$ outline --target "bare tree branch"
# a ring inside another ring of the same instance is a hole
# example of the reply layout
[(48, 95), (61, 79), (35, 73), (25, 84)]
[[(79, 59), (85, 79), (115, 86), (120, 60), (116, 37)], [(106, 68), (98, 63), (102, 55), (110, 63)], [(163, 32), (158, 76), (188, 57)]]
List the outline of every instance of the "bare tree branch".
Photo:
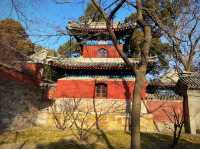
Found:
[(110, 19), (105, 13), (103, 10), (98, 4), (96, 0), (92, 0), (93, 3), (96, 8), (100, 13), (106, 22), (107, 29), (109, 32), (112, 38), (112, 40), (113, 44), (116, 49), (118, 53), (127, 65), (132, 69), (133, 69), (133, 65), (132, 64), (129, 60), (128, 58), (118, 46), (117, 43), (117, 38), (113, 30), (112, 29), (112, 24)]
[(121, 0), (121, 2), (117, 4), (117, 5), (111, 12), (109, 16), (109, 20), (112, 20), (114, 15), (115, 15), (115, 14), (122, 6), (125, 2), (127, 0)]

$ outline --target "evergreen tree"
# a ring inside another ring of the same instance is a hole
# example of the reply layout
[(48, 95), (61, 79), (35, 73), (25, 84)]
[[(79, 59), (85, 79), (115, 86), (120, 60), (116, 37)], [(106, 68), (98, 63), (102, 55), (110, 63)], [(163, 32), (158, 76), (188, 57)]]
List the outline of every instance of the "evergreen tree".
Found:
[(6, 19), (1, 21), (0, 22), (0, 56), (1, 62), (10, 63), (14, 63), (12, 62), (19, 60), (27, 58), (25, 57), (32, 54), (33, 52), (34, 54), (34, 46), (28, 36), (25, 30), (22, 25), (18, 22), (14, 20), (10, 19)]
[(75, 51), (81, 52), (80, 51), (80, 47), (78, 43), (74, 40), (69, 40), (67, 41), (62, 45), (58, 48), (58, 53), (62, 56), (67, 57), (71, 57), (71, 53)]
[(93, 4), (94, 3), (89, 2), (87, 5), (87, 7), (85, 11), (84, 12), (84, 16), (82, 16), (80, 17), (80, 21), (90, 21), (88, 20), (97, 21), (104, 21), (103, 17), (102, 16), (99, 12), (95, 7)]

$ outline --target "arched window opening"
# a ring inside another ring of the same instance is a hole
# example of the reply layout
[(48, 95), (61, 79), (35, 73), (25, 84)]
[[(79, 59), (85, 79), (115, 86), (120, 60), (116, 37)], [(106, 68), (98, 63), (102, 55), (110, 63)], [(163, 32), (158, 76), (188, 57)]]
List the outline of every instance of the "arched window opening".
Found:
[(95, 85), (95, 96), (99, 98), (106, 98), (107, 96), (107, 84), (101, 83), (99, 83)]
[(97, 56), (100, 57), (104, 58), (108, 57), (108, 51), (106, 49), (102, 48), (98, 50)]

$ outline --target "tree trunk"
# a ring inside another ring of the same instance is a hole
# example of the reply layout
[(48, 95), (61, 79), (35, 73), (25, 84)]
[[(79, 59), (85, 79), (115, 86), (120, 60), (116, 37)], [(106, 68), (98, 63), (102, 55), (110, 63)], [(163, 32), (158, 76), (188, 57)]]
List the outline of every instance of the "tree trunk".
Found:
[(136, 72), (136, 78), (135, 85), (133, 93), (132, 107), (131, 120), (131, 149), (141, 149), (140, 138), (140, 120), (141, 104), (141, 100), (143, 89), (144, 89), (145, 81), (146, 65), (140, 68)]
[(193, 48), (190, 49), (189, 57), (186, 63), (185, 71), (188, 72), (192, 71), (191, 70), (192, 65), (195, 53), (195, 49)]
[(184, 92), (186, 92), (183, 96), (183, 109), (184, 123), (185, 132), (188, 133), (190, 133), (190, 129), (189, 116), (188, 101), (187, 91)]
[(131, 122), (131, 149), (141, 149), (140, 134), (140, 121), (141, 103), (142, 93), (145, 86), (145, 76), (147, 68), (148, 60), (149, 48), (150, 50), (152, 36), (151, 33), (151, 27), (146, 24), (142, 18), (140, 18), (141, 12), (141, 1), (139, 0), (137, 0), (137, 3), (139, 12), (138, 22), (145, 24), (144, 29), (144, 44), (142, 49), (141, 50), (141, 57), (140, 62), (138, 65), (138, 69), (135, 70), (136, 78), (134, 90), (133, 95), (132, 105)]
[[(113, 30), (111, 25), (111, 21), (107, 16), (105, 12), (98, 4), (96, 0), (92, 0), (93, 3), (96, 8), (101, 14), (105, 20), (108, 31), (110, 33), (112, 40), (113, 44), (121, 58), (123, 59), (127, 66), (129, 66), (136, 75), (135, 87), (134, 87), (132, 104), (131, 121), (131, 149), (141, 149), (140, 140), (140, 119), (141, 103), (141, 99), (142, 95), (141, 94), (144, 88), (145, 78), (146, 71), (148, 62), (148, 55), (151, 44), (152, 35), (151, 34), (151, 27), (147, 24), (143, 18), (142, 7), (142, 2), (141, 0), (137, 0), (136, 2), (137, 16), (137, 22), (142, 30), (144, 31), (144, 44), (141, 50), (141, 55), (139, 64), (135, 64), (139, 66), (137, 70), (135, 70), (135, 65), (132, 65), (128, 58), (122, 50), (118, 48), (117, 43), (117, 38)], [(121, 1), (122, 3), (126, 1)]]

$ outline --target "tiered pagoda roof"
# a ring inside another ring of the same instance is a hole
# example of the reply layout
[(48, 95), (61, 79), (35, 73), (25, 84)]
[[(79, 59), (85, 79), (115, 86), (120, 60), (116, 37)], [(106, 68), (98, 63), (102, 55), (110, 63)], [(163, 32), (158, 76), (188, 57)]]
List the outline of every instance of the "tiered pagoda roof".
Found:
[[(34, 59), (33, 61), (34, 63), (38, 63), (49, 64), (49, 65), (63, 68), (68, 69), (114, 69), (129, 69), (121, 58), (82, 58), (84, 57), (76, 58), (68, 58), (52, 57), (48, 57), (44, 60), (38, 59)], [(129, 58), (132, 64), (136, 64), (139, 63), (139, 58)], [(155, 62), (156, 58), (157, 57), (150, 57), (149, 59), (149, 63), (151, 64)]]
[[(95, 40), (109, 40), (110, 38), (110, 36), (106, 26), (106, 22), (90, 22), (90, 21), (82, 23), (80, 22), (70, 21), (68, 24), (68, 28), (69, 34), (80, 40), (86, 39)], [(123, 23), (117, 22), (119, 23), (114, 23), (112, 24), (112, 28), (117, 36), (118, 38), (122, 38), (127, 35), (130, 35), (131, 31), (132, 33), (135, 27), (136, 27), (136, 23)]]
[[(32, 61), (29, 63), (38, 63), (47, 65), (51, 66), (54, 70), (62, 75), (75, 76), (93, 76), (97, 75), (106, 76), (118, 76), (116, 77), (125, 76), (133, 76), (133, 74), (130, 67), (126, 65), (122, 58), (118, 56), (108, 57), (104, 57), (92, 56), (88, 57), (82, 54), (82, 57), (72, 58), (64, 58), (60, 56), (58, 57), (50, 57), (45, 50), (43, 50), (32, 56), (31, 55)], [(73, 22), (69, 22), (68, 26), (68, 30), (70, 34), (76, 38), (78, 42), (90, 40), (109, 40), (109, 32), (107, 31), (106, 22), (89, 22), (85, 23)], [(117, 23), (113, 23), (112, 28), (116, 34), (118, 39), (123, 38), (128, 35), (132, 32), (136, 25), (137, 24), (131, 24), (127, 23), (123, 24)], [(148, 68), (151, 68), (157, 59), (157, 56), (150, 56), (148, 59)], [(134, 58), (129, 58), (129, 59), (133, 66), (138, 64), (140, 61), (140, 57), (135, 56)], [(92, 50), (94, 49), (89, 49)]]

